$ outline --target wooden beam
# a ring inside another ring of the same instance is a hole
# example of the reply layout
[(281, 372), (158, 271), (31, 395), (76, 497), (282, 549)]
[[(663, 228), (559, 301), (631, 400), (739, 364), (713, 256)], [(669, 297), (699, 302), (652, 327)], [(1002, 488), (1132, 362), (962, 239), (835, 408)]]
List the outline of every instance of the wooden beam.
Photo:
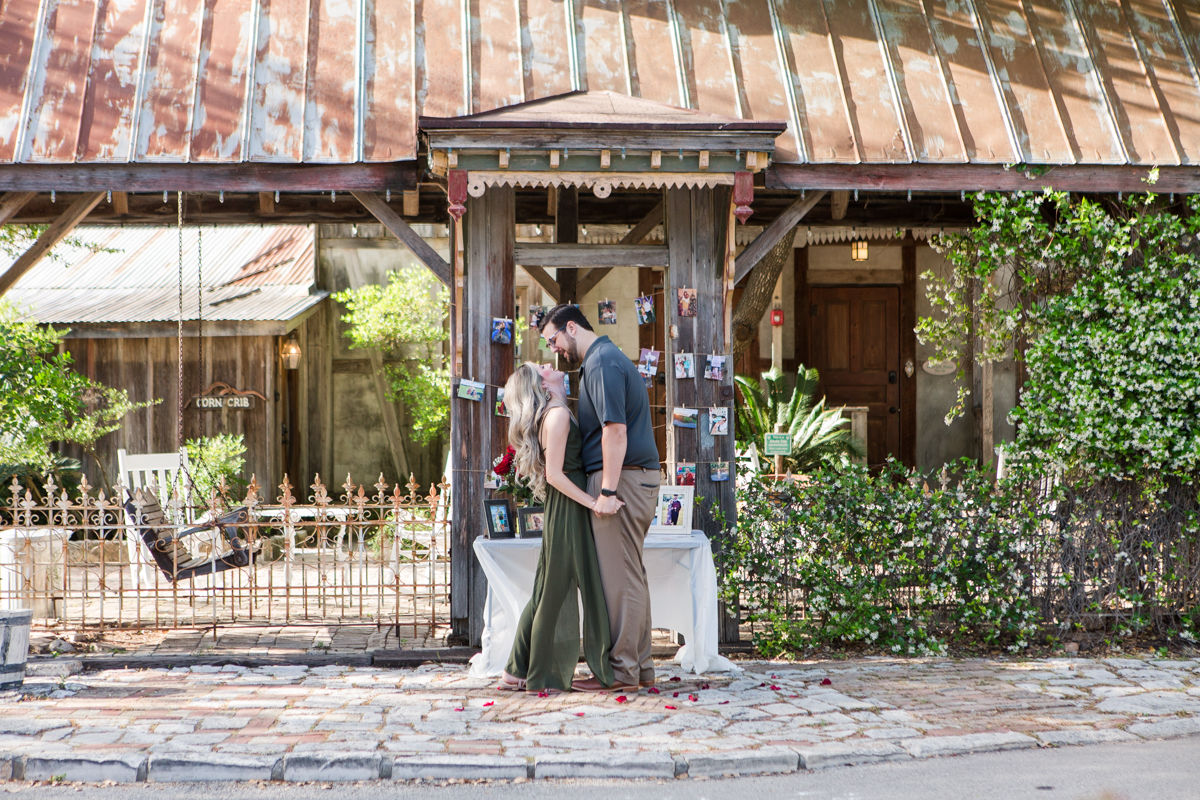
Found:
[(9, 192), (0, 197), (0, 225), (5, 224), (13, 217), (31, 200), (36, 196), (36, 192)]
[(104, 191), (85, 194), (76, 199), (59, 218), (46, 229), (38, 238), (0, 277), (0, 296), (7, 292), (25, 273), (39, 262), (45, 254), (69, 234), (105, 196)]
[(515, 262), (522, 266), (534, 266), (571, 268), (588, 267), (613, 267), (668, 266), (668, 247), (661, 245), (592, 245), (530, 243), (516, 245)]
[(3, 165), (0, 169), (0, 191), (79, 192), (108, 191), (148, 192), (175, 191), (223, 191), (227, 192), (278, 191), (402, 191), (415, 189), (417, 182), (417, 161), (405, 161), (376, 164), (279, 164), (257, 163), (207, 164), (102, 164), (38, 165)]
[[(579, 203), (578, 186), (561, 186), (555, 190), (555, 241), (556, 245), (578, 244)], [(579, 272), (576, 264), (555, 271), (559, 289), (559, 303), (579, 303), (578, 284)], [(532, 261), (535, 265), (560, 267), (560, 264), (540, 264)], [(515, 263), (522, 264), (520, 258), (514, 254)]]
[(865, 164), (774, 164), (765, 171), (766, 189), (849, 190), (970, 192), (980, 190), (1010, 191), (1019, 190), (1040, 191), (1044, 186), (1056, 190), (1086, 192), (1115, 192), (1200, 193), (1200, 168), (1194, 166), (1160, 166), (1158, 181), (1152, 186), (1144, 183), (1151, 166), (1113, 165), (1037, 165), (1021, 168), (1010, 168), (997, 164), (964, 164), (956, 165), (910, 164), (873, 165)]
[(446, 287), (451, 285), (451, 269), (449, 264), (399, 215), (376, 193), (370, 192), (352, 191), (353, 196), (392, 233), (407, 246), (414, 256), (432, 272)]
[[(661, 201), (654, 209), (625, 235), (618, 244), (623, 245), (639, 245), (646, 236), (658, 225), (663, 221), (663, 205)], [(579, 280), (577, 292), (581, 299), (596, 286), (613, 268), (609, 267), (593, 268)]]
[(831, 206), (830, 217), (834, 220), (844, 220), (849, 205), (850, 193), (848, 190), (834, 190), (831, 195)]
[(793, 229), (796, 225), (825, 195), (825, 191), (814, 191), (805, 196), (799, 197), (786, 209), (737, 257), (734, 278), (735, 285), (741, 281), (767, 253), (771, 251), (779, 241)]
[(275, 208), (274, 193), (270, 191), (260, 191), (258, 195), (259, 212), (266, 215), (275, 214)]
[(128, 215), (129, 211), (128, 192), (116, 191), (112, 193), (112, 201), (113, 213), (120, 216)]
[[(916, 241), (909, 230), (902, 241), (902, 279), (900, 301), (900, 339), (899, 346), (901, 370), (899, 375), (900, 389), (900, 460), (906, 467), (913, 468), (917, 466), (916, 454), (917, 446), (917, 371), (919, 367), (917, 356), (917, 342), (915, 330), (917, 322), (916, 308), (918, 287), (916, 262), (917, 258)], [(913, 376), (908, 375), (907, 366), (910, 362), (913, 366)]]
[(557, 303), (559, 302), (560, 288), (558, 283), (555, 278), (549, 275), (541, 266), (521, 266), (537, 284)]

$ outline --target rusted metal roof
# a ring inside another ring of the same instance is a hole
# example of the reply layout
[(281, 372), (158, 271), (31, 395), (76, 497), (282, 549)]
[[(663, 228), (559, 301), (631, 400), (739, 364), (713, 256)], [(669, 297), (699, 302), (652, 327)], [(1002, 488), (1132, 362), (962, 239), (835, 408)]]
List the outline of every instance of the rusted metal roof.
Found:
[(911, 163), (1197, 164), (1200, 154), (1200, 0), (524, 0), (518, 3), (465, 0), (232, 0), (220, 3), (191, 0), (7, 0), (0, 11), (0, 164), (204, 163), (239, 162), (320, 163), (385, 162), (415, 158), (419, 116), (454, 118), (580, 90), (606, 90), (712, 114), (751, 120), (787, 119), (789, 127), (777, 142), (776, 161), (798, 163)]
[[(157, 227), (79, 227), (73, 235), (79, 246), (59, 245), (52, 259), (45, 259), (19, 280), (6, 296), (40, 322), (66, 324), (175, 321), (179, 313), (179, 237), (176, 229)], [(329, 294), (315, 291), (314, 232), (307, 226), (255, 226), (185, 227), (183, 239), (184, 320), (196, 320), (201, 301), (196, 288), (202, 283), (202, 314), (205, 321), (292, 320)]]

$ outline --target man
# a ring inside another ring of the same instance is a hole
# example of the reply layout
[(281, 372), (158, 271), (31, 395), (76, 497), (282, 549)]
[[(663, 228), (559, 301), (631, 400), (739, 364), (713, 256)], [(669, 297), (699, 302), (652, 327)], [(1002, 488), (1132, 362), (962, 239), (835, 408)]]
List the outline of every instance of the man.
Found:
[(605, 690), (634, 691), (654, 684), (654, 669), (651, 657), (651, 623), (649, 590), (642, 557), (644, 540), (654, 514), (659, 484), (659, 463), (646, 387), (633, 362), (606, 336), (597, 336), (580, 310), (572, 304), (560, 304), (548, 312), (542, 322), (541, 334), (553, 352), (580, 365), (578, 417), (583, 440), (582, 457), (588, 477), (588, 492), (597, 499), (593, 519), (593, 530), (610, 623), (614, 685), (606, 688), (593, 678), (572, 683), (573, 690), (596, 692)]

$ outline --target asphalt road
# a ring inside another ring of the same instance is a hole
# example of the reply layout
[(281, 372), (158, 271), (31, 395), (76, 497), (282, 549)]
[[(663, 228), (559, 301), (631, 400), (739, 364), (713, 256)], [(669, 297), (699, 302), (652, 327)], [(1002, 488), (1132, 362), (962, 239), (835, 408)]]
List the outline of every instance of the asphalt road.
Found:
[(293, 800), (486, 800), (690, 800), (908, 800), (1195, 800), (1200, 797), (1200, 738), (1169, 741), (1017, 751), (835, 769), (784, 776), (700, 781), (537, 781), (520, 784), (428, 785), (384, 782), (360, 785), (208, 784), (137, 784), (110, 786), (51, 786), (24, 788), (1, 784), (12, 796), (50, 800), (85, 795), (88, 800)]

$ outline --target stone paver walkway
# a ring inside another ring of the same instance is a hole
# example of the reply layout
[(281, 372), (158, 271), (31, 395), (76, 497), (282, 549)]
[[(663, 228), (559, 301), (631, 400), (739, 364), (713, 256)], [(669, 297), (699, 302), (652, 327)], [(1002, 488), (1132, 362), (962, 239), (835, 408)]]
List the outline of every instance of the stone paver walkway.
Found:
[(541, 698), (495, 692), (488, 681), (470, 679), (464, 667), (428, 665), (413, 669), (284, 666), (258, 668), (199, 666), (160, 670), (111, 670), (52, 678), (29, 678), (24, 692), (0, 696), (0, 777), (133, 780), (231, 779), (334, 780), (379, 778), (678, 777), (769, 772), (1024, 747), (1129, 741), (1200, 734), (1200, 662), (1115, 658), (1096, 660), (1078, 658), (1034, 661), (869, 659), (795, 664), (741, 662), (744, 672), (698, 678), (664, 665), (656, 689), (627, 695), (571, 695)]

